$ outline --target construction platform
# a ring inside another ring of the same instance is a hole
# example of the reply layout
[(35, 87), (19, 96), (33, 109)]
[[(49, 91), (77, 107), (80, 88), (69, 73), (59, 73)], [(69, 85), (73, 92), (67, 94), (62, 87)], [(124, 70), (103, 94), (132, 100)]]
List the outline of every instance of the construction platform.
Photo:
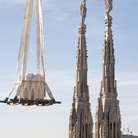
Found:
[[(41, 106), (49, 106), (55, 104), (60, 104), (62, 103), (58, 101), (43, 99), (45, 100), (40, 100), (34, 99), (36, 100), (22, 99), (17, 99), (17, 101), (13, 100), (15, 99), (10, 99), (9, 102), (8, 100), (6, 104), (9, 105), (20, 105), (20, 104), (24, 106), (34, 106), (32, 105)], [(0, 103), (5, 103), (5, 101), (0, 101)]]

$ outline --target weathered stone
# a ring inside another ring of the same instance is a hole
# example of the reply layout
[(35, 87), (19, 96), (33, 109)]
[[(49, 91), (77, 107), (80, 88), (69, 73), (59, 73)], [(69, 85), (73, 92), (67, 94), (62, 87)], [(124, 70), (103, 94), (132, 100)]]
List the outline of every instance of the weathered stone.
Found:
[(81, 22), (79, 26), (79, 38), (77, 54), (76, 73), (76, 85), (74, 88), (74, 92), (72, 108), (71, 113), (69, 120), (69, 138), (93, 138), (93, 131), (92, 133), (93, 127), (93, 123), (90, 106), (89, 99), (89, 89), (87, 83), (87, 69), (88, 71), (87, 64), (87, 56), (86, 43), (85, 34), (86, 30), (86, 26), (84, 23), (86, 15), (86, 10), (87, 12), (86, 5), (86, 1), (84, 0), (83, 1), (81, 4), (81, 15), (82, 17)]
[(106, 11), (105, 16), (105, 23), (106, 27), (104, 44), (103, 55), (103, 78), (101, 82), (101, 89), (100, 96), (98, 99), (98, 103), (96, 111), (95, 124), (95, 138), (121, 138), (121, 119), (119, 106), (119, 102), (117, 99), (117, 87), (115, 77), (115, 63), (114, 52), (113, 43), (111, 25), (112, 27), (112, 17), (108, 15), (110, 14), (109, 13), (112, 9), (112, 0), (105, 0), (105, 7)]
[(130, 135), (122, 135), (122, 138), (138, 138), (138, 136)]

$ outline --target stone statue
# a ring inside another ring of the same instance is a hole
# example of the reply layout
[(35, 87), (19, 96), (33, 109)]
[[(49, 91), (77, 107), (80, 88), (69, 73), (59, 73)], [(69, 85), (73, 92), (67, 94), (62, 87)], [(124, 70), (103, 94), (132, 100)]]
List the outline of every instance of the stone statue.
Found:
[(112, 1), (114, 0), (105, 0), (105, 14), (109, 15), (109, 13), (112, 9)]
[(86, 0), (83, 0), (81, 4), (80, 3), (80, 7), (81, 21), (81, 25), (84, 25), (85, 20), (87, 11), (86, 4)]

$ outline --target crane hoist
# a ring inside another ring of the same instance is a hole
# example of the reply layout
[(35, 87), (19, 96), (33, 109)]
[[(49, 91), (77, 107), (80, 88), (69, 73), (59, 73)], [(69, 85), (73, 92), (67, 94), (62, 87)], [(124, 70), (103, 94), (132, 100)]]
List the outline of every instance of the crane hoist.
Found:
[[(20, 44), (18, 59), (17, 67), (17, 71), (15, 84), (8, 95), (5, 99), (4, 101), (0, 101), (1, 102), (6, 103), (10, 105), (15, 105), (19, 104), (26, 105), (32, 105), (45, 106), (54, 104), (58, 103), (59, 105), (61, 102), (56, 101), (45, 79), (45, 63), (44, 44), (43, 26), (42, 15), (42, 4), (41, 0), (36, 0), (36, 43), (37, 49), (36, 53), (37, 57), (37, 72), (36, 74), (32, 73), (26, 73), (27, 63), (28, 52), (30, 36), (31, 24), (32, 20), (32, 16), (33, 10), (34, 0), (27, 0), (26, 2), (26, 6), (24, 18), (23, 26)], [(16, 88), (16, 93), (13, 99), (9, 99), (11, 95), (15, 90)], [(43, 99), (46, 97), (46, 93), (48, 95), (50, 99)], [(40, 64), (42, 67), (42, 75), (40, 72)], [(22, 70), (21, 70), (21, 66), (22, 66)], [(20, 75), (20, 70), (21, 72), (21, 74)], [(40, 63), (41, 60), (41, 65)]]

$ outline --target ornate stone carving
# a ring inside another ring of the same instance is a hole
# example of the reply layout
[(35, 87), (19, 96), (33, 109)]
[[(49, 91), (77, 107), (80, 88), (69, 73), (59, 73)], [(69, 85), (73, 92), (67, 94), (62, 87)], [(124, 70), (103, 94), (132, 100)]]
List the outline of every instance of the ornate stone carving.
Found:
[(109, 16), (109, 13), (112, 9), (112, 0), (105, 0), (105, 13), (106, 11), (105, 18), (105, 23), (106, 27), (104, 44), (103, 55), (103, 60), (102, 65), (103, 63), (103, 78), (101, 82), (101, 89), (100, 96), (98, 99), (98, 104), (96, 112), (95, 125), (95, 138), (121, 138), (121, 119), (119, 106), (119, 102), (117, 99), (117, 89), (115, 77), (115, 64), (114, 51), (112, 33), (111, 27), (112, 25), (112, 18), (113, 17)]
[(69, 138), (93, 138), (93, 131), (92, 133), (93, 127), (93, 122), (90, 108), (89, 97), (89, 92), (87, 82), (87, 56), (86, 43), (85, 34), (86, 30), (86, 26), (84, 23), (86, 15), (86, 1), (84, 0), (83, 1), (81, 4), (81, 9), (80, 7), (81, 12), (81, 16), (82, 16), (81, 20), (81, 24), (79, 26), (79, 38), (77, 54), (76, 73), (76, 85), (74, 88), (74, 92), (72, 108), (71, 113), (69, 120)]
[(113, 0), (105, 0), (105, 12), (108, 16), (109, 14), (109, 13), (112, 9), (112, 4)]
[(81, 23), (79, 24), (84, 25), (85, 20), (87, 12), (86, 4), (86, 0), (83, 0), (81, 4), (80, 5), (80, 11), (81, 19)]

